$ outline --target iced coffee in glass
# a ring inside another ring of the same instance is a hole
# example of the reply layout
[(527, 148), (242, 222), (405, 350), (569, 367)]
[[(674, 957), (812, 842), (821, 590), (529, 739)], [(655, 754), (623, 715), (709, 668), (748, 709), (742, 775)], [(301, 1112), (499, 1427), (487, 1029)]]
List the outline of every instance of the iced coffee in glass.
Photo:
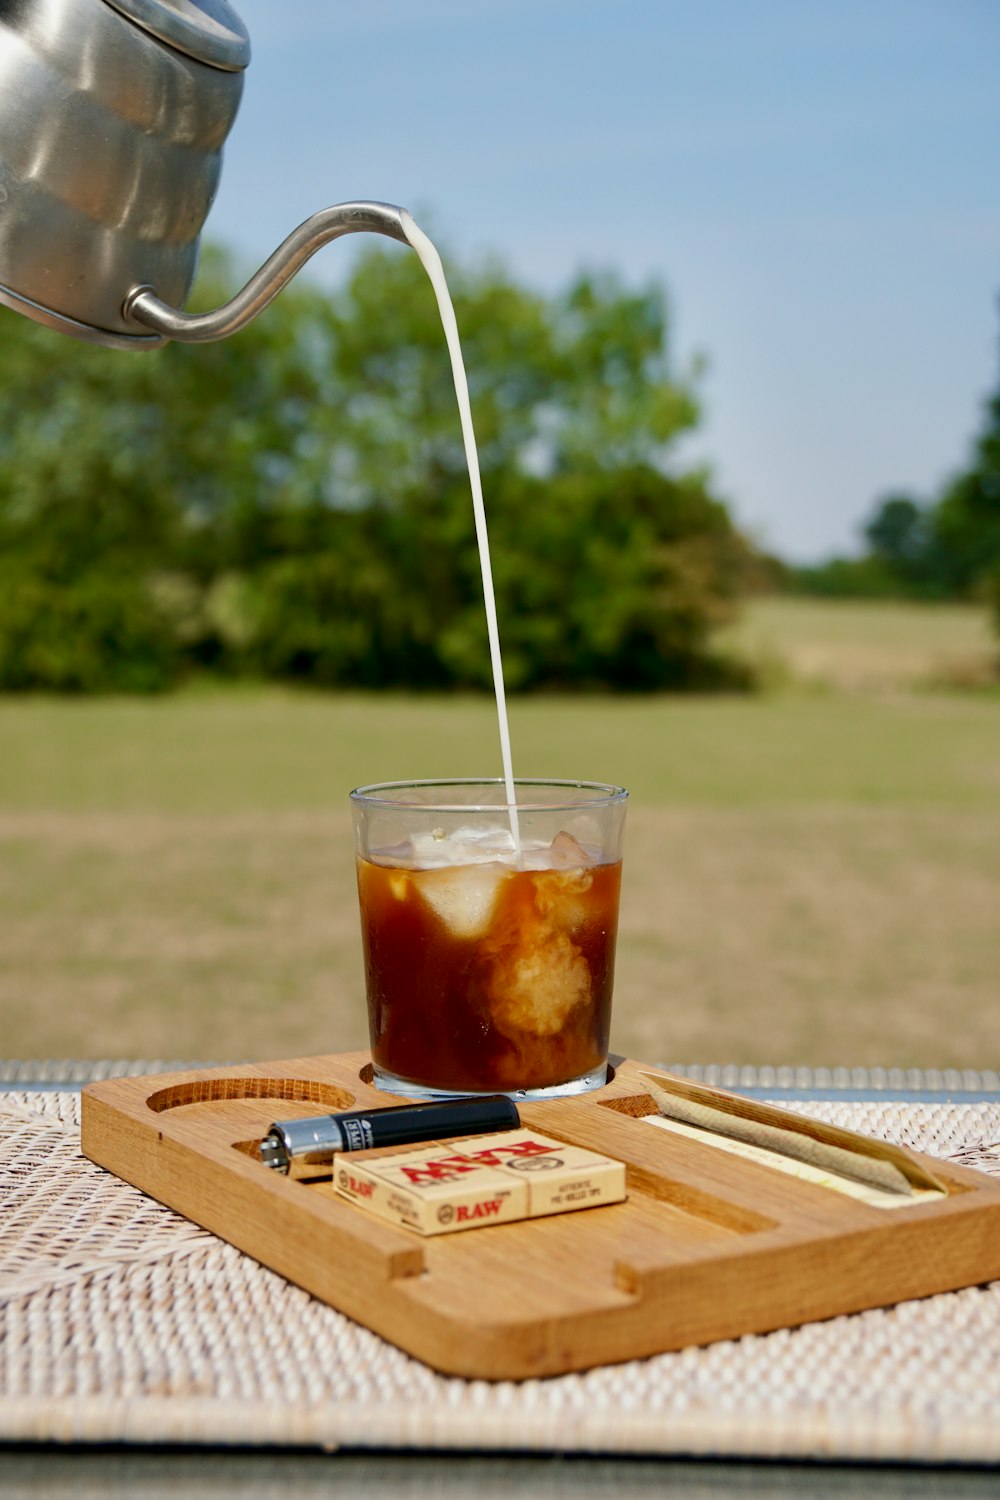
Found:
[(362, 787), (352, 794), (370, 1038), (376, 1087), (412, 1096), (503, 1092), (523, 1097), (549, 1097), (601, 1087), (606, 1078), (626, 796), (620, 787), (584, 782), (516, 781), (513, 817), (503, 781), (409, 782)]

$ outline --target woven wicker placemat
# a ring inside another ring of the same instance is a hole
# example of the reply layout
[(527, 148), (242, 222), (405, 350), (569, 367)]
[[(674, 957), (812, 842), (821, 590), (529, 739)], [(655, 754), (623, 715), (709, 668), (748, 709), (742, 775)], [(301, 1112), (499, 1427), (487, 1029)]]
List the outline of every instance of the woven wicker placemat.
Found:
[[(1000, 1461), (1000, 1282), (848, 1317), (543, 1381), (494, 1384), (443, 1377), (87, 1161), (79, 1152), (79, 1095), (57, 1093), (0, 1095), (0, 1440), (499, 1450), (990, 1463)], [(1000, 1106), (879, 1102), (797, 1104), (803, 1112), (1000, 1175)]]

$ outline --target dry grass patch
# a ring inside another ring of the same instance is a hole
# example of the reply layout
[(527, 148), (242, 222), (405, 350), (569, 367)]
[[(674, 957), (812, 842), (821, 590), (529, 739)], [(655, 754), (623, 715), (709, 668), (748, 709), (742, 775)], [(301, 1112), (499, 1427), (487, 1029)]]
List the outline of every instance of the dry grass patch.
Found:
[(1000, 809), (988, 815), (938, 811), (815, 809), (650, 811), (632, 822), (618, 971), (616, 1041), (621, 1050), (662, 1060), (925, 1066), (991, 1066), (1000, 1062), (997, 976), (1000, 972)]
[[(615, 1011), (614, 1046), (649, 1060), (995, 1066), (999, 1063), (996, 975), (1000, 972), (1000, 812), (990, 814), (844, 809), (662, 809), (634, 808), (628, 838)], [(351, 841), (346, 815), (281, 814), (211, 818), (141, 815), (12, 815), (0, 818), (0, 1010), (6, 1055), (207, 1057), (274, 1057), (363, 1046), (366, 1032)]]
[(842, 691), (888, 691), (931, 686), (978, 689), (1000, 680), (1000, 650), (985, 607), (950, 604), (921, 605), (895, 601), (820, 600), (770, 597), (752, 602), (744, 611), (741, 620), (725, 637), (726, 644), (740, 655), (762, 665), (766, 673), (790, 676), (796, 682)]
[(0, 818), (0, 1011), (5, 1054), (34, 1056), (261, 1057), (363, 1046), (366, 1036), (351, 835), (346, 815), (244, 815), (220, 818), (140, 815), (6, 815)]

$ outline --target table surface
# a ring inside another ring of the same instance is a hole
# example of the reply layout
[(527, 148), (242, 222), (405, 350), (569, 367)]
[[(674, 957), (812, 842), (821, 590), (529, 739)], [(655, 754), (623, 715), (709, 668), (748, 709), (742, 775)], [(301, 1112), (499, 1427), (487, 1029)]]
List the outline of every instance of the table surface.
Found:
[[(481, 1452), (401, 1452), (376, 1447), (325, 1454), (291, 1448), (255, 1450), (178, 1446), (67, 1445), (48, 1441), (36, 1444), (11, 1442), (0, 1448), (3, 1496), (130, 1494), (142, 1497), (237, 1493), (248, 1496), (346, 1494), (443, 1497), (474, 1492), (484, 1499), (515, 1494), (607, 1496), (806, 1495), (997, 1495), (1000, 1481), (994, 1464), (874, 1463), (862, 1452), (854, 1462), (805, 1462), (779, 1455), (772, 1463), (753, 1456), (691, 1459), (675, 1452), (657, 1456), (509, 1451)], [(984, 1106), (986, 1118), (1000, 1126), (1000, 1077), (985, 1071), (746, 1068), (674, 1066), (673, 1071), (810, 1111), (874, 1100), (923, 1117), (940, 1105)], [(23, 1097), (66, 1094), (93, 1078), (176, 1070), (192, 1064), (144, 1060), (66, 1061), (0, 1061), (0, 1108), (4, 1094)], [(863, 1314), (849, 1321), (854, 1324), (874, 1315)], [(1000, 1341), (994, 1352), (1000, 1365)]]

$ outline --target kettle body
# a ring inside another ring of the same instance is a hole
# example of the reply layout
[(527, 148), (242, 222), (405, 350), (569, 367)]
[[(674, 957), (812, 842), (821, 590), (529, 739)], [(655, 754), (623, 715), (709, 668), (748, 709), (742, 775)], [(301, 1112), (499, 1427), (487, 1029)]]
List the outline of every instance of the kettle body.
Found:
[(249, 37), (227, 0), (0, 0), (0, 303), (64, 333), (112, 347), (144, 349), (172, 340), (203, 343), (228, 336), (255, 318), (318, 248), (345, 234), (371, 231), (409, 244), (409, 216), (398, 206), (366, 200), (337, 204), (319, 211), (292, 231), (235, 297), (210, 313), (188, 314), (182, 310), (196, 272), (199, 236), (219, 182), (223, 145), (237, 113), (250, 52)]
[(199, 235), (217, 190), (224, 142), (237, 113), (250, 48), (246, 30), (225, 0), (0, 0), (0, 302), (63, 332), (111, 346), (157, 345), (164, 337), (128, 317), (123, 305), (127, 292), (139, 285), (151, 286), (166, 303), (183, 306), (195, 274)]

